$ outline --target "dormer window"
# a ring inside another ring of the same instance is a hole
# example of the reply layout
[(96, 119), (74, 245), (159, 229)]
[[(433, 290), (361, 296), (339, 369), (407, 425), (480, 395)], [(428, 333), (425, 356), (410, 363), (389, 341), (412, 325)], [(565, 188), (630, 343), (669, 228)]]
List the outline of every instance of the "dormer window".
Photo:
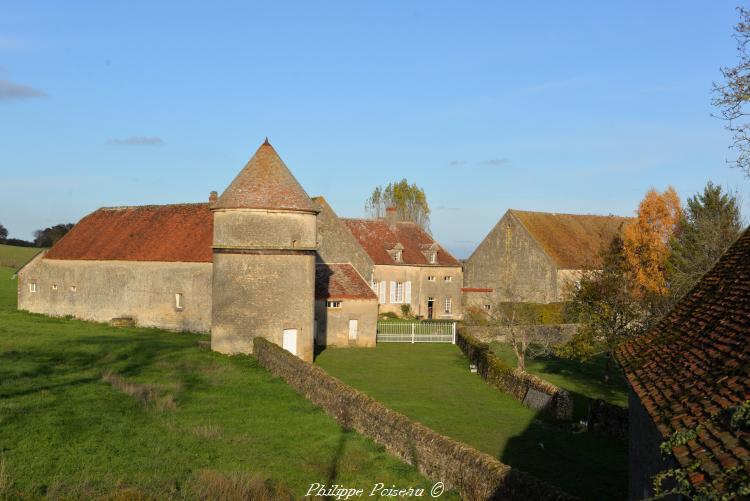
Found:
[(396, 243), (394, 247), (389, 250), (389, 255), (390, 254), (394, 262), (399, 263), (403, 262), (403, 251), (404, 247), (400, 243)]
[(430, 264), (436, 264), (437, 260), (437, 251), (430, 251), (428, 259)]

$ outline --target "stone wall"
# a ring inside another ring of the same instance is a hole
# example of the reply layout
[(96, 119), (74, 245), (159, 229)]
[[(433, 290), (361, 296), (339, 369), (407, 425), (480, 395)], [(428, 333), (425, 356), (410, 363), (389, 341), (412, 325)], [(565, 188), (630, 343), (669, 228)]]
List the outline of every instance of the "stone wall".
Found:
[[(327, 308), (325, 300), (316, 300), (315, 314), (316, 322), (316, 344), (322, 346), (345, 347), (351, 346), (362, 347), (374, 347), (376, 343), (378, 309), (377, 300), (363, 300), (341, 299), (341, 308)], [(358, 320), (358, 332), (356, 341), (349, 339), (349, 320)]]
[(259, 335), (281, 346), (283, 342), (283, 330), (288, 329), (297, 329), (297, 356), (312, 362), (314, 347), (314, 303), (315, 257), (311, 250), (306, 254), (236, 254), (215, 253), (213, 267), (212, 350), (224, 353), (252, 353), (253, 338)]
[(373, 262), (355, 238), (338, 217), (322, 196), (312, 199), (321, 211), (317, 216), (318, 248), (318, 262), (331, 263), (350, 263), (368, 283), (372, 274)]
[[(551, 339), (554, 344), (569, 341), (576, 333), (578, 328), (578, 324), (553, 324), (551, 325), (521, 325), (514, 327), (519, 331), (525, 331), (530, 340), (541, 339)], [(509, 334), (509, 328), (504, 326), (495, 326), (491, 327), (483, 326), (465, 326), (464, 332), (474, 337), (479, 341), (484, 343), (501, 342), (506, 342)]]
[[(385, 297), (387, 304), (380, 304), (380, 312), (391, 312), (401, 315), (401, 304), (390, 304), (390, 282), (411, 282), (411, 309), (413, 314), (428, 318), (428, 301), (429, 297), (434, 297), (433, 318), (438, 320), (442, 319), (446, 320), (457, 319), (461, 317), (461, 290), (463, 279), (462, 267), (454, 266), (441, 266), (427, 265), (423, 266), (401, 265), (374, 265), (373, 278), (380, 288), (380, 282), (385, 281), (386, 289)], [(444, 304), (445, 298), (451, 298), (452, 311), (450, 315), (444, 313)], [(444, 281), (446, 276), (451, 278), (449, 282)], [(434, 282), (429, 280), (430, 276), (435, 278)]]
[(470, 288), (492, 288), (491, 303), (514, 301), (519, 302), (553, 302), (558, 300), (557, 279), (556, 267), (523, 226), (511, 213), (507, 212), (480, 244), (464, 265), (464, 286)]
[(572, 398), (568, 392), (536, 376), (516, 368), (511, 368), (491, 352), (488, 345), (467, 334), (464, 329), (459, 329), (456, 338), (456, 343), (466, 356), (477, 368), (478, 373), (490, 384), (511, 395), (528, 407), (543, 411), (553, 415), (556, 419), (567, 420), (572, 419), (573, 405)]
[(213, 211), (214, 220), (213, 231), (214, 229), (213, 243), (214, 247), (254, 249), (315, 249), (317, 240), (316, 219), (316, 214), (312, 213), (253, 209), (217, 209)]
[[(106, 322), (119, 317), (132, 317), (138, 326), (159, 328), (176, 331), (209, 332), (211, 328), (211, 302), (212, 263), (63, 260), (44, 259), (41, 254), (19, 272), (18, 288), (18, 309), (53, 316), (70, 315), (87, 321)], [(182, 294), (182, 309), (177, 308), (175, 294)], [(30, 283), (35, 283), (36, 292), (31, 292)]]
[(551, 486), (527, 474), (502, 463), (495, 458), (444, 436), (391, 410), (375, 400), (341, 382), (318, 367), (300, 360), (263, 339), (256, 338), (254, 354), (260, 363), (273, 374), (281, 378), (345, 427), (353, 429), (385, 447), (387, 451), (414, 466), (423, 474), (434, 481), (442, 481), (448, 489), (458, 489), (463, 499), (472, 500), (503, 499), (508, 500), (568, 500), (574, 498)]

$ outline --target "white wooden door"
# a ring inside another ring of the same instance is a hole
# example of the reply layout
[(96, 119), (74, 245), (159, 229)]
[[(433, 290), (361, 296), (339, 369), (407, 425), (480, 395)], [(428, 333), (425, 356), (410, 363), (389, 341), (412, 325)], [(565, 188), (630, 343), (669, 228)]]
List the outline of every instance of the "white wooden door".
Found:
[(285, 329), (283, 332), (283, 343), (282, 347), (286, 350), (295, 355), (297, 355), (297, 329)]
[(349, 321), (349, 339), (351, 340), (355, 340), (357, 339), (358, 331), (358, 320), (354, 319), (350, 320)]

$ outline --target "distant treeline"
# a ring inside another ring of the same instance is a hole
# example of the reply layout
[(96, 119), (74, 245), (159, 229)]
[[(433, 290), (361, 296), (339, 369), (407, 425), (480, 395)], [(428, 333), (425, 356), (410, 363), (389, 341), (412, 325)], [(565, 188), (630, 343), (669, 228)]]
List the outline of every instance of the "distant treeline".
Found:
[(60, 224), (40, 230), (34, 231), (34, 240), (30, 241), (14, 238), (8, 238), (8, 230), (0, 223), (0, 243), (10, 245), (24, 247), (42, 247), (47, 248), (52, 246), (70, 230), (75, 225), (72, 223)]

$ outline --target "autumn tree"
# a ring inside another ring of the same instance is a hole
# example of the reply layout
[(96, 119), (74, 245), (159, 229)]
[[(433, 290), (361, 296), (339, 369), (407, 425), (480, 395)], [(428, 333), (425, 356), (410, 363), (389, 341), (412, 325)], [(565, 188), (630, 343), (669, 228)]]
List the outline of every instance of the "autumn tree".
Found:
[(734, 37), (737, 43), (738, 61), (736, 66), (722, 68), (721, 72), (724, 78), (724, 83), (714, 83), (712, 104), (719, 109), (719, 117), (726, 121), (726, 129), (733, 134), (733, 142), (732, 146), (737, 152), (737, 158), (732, 162), (750, 177), (750, 122), (747, 117), (750, 112), (747, 108), (750, 98), (750, 54), (748, 50), (748, 42), (750, 42), (750, 10), (740, 7), (738, 10), (740, 18), (734, 30)]
[(610, 246), (603, 251), (601, 269), (583, 271), (579, 281), (571, 286), (569, 293), (571, 310), (578, 316), (579, 326), (576, 334), (566, 343), (555, 349), (558, 356), (587, 360), (596, 355), (604, 353), (606, 357), (604, 380), (609, 381), (612, 368), (612, 352), (623, 340), (643, 332), (645, 312), (635, 293), (628, 262), (625, 258), (623, 241), (618, 237), (613, 240)]
[(677, 301), (695, 285), (704, 273), (708, 271), (739, 235), (743, 227), (740, 204), (736, 193), (727, 192), (709, 181), (703, 191), (687, 199), (685, 212), (679, 224), (680, 229), (670, 242), (671, 252), (667, 262), (667, 275), (669, 286), (669, 294), (673, 303)]
[(679, 198), (674, 188), (670, 187), (661, 194), (653, 189), (649, 190), (639, 205), (636, 218), (625, 225), (623, 232), (623, 253), (632, 281), (636, 288), (634, 291), (643, 301), (650, 297), (658, 299), (668, 295), (666, 265), (670, 252), (669, 243), (677, 231), (683, 215)]
[(424, 190), (414, 183), (410, 184), (405, 178), (398, 182), (390, 183), (384, 188), (380, 186), (376, 187), (365, 203), (365, 209), (372, 218), (384, 217), (388, 208), (392, 207), (396, 209), (396, 215), (399, 220), (413, 222), (429, 233), (430, 222), (430, 210)]

